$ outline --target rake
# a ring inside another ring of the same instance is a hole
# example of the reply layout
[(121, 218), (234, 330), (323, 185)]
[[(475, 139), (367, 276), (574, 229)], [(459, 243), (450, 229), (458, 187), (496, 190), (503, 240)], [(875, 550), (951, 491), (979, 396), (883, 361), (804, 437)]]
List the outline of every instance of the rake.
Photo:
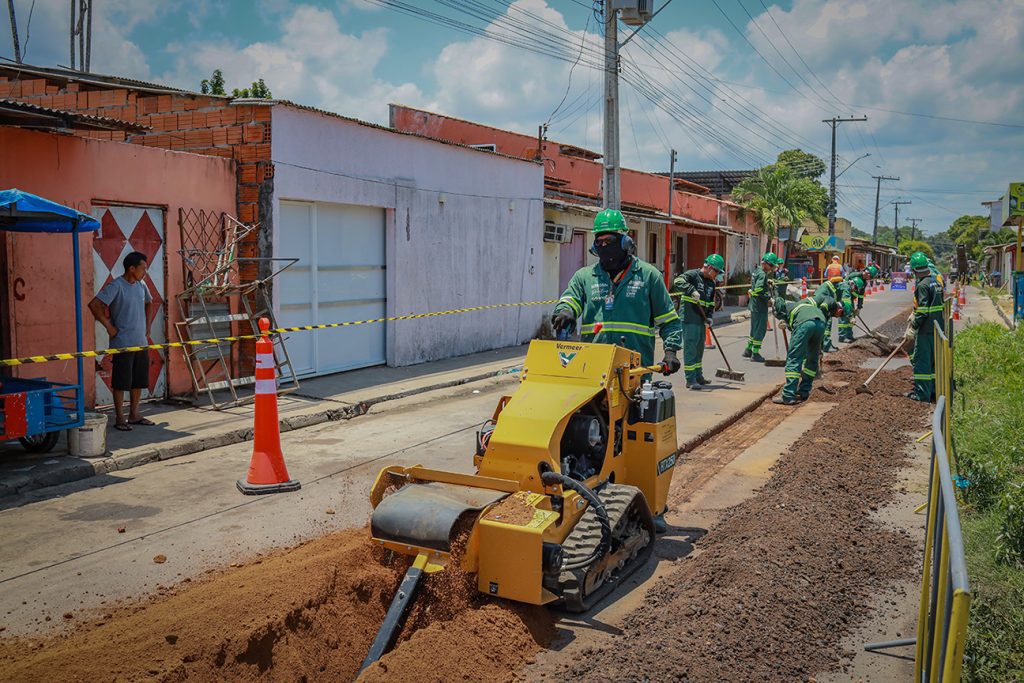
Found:
[(864, 320), (863, 320), (858, 316), (854, 318), (854, 319), (868, 335), (877, 341), (883, 344), (887, 347), (891, 347), (893, 342), (891, 338), (876, 332), (871, 329)]
[(886, 359), (869, 377), (869, 378), (856, 389), (856, 393), (861, 394), (867, 393), (873, 396), (873, 392), (868, 385), (879, 373), (895, 356), (903, 347), (906, 341), (904, 338)]

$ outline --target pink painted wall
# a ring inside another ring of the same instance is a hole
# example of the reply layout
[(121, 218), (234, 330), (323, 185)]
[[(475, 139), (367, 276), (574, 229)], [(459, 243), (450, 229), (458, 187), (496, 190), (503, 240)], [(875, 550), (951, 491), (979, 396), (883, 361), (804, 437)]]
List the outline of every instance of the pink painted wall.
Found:
[[(183, 290), (178, 221), (178, 208), (236, 213), (236, 188), (235, 161), (226, 159), (52, 133), (0, 127), (0, 149), (4, 158), (0, 168), (0, 189), (19, 188), (90, 214), (94, 202), (119, 203), (163, 207), (165, 214), (167, 338), (176, 340), (173, 325), (179, 318), (175, 296)], [(10, 332), (13, 356), (43, 355), (74, 350), (73, 268), (71, 240), (68, 236), (0, 232), (0, 239), (5, 239), (8, 257), (6, 319), (0, 321)], [(82, 274), (84, 348), (95, 348), (94, 320), (86, 305), (93, 295), (92, 233), (80, 238)], [(18, 376), (71, 381), (75, 375), (75, 361), (16, 367)], [(171, 350), (167, 377), (171, 394), (188, 393), (191, 381), (181, 350)], [(95, 394), (95, 361), (85, 360), (86, 405), (93, 405)], [(121, 274), (120, 264), (113, 269), (116, 276)]]

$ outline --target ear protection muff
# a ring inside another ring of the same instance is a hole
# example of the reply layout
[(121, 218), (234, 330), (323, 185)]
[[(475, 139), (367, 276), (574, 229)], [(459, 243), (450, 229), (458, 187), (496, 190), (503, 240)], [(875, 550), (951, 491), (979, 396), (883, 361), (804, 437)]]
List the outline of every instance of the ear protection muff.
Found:
[[(629, 254), (635, 254), (636, 248), (635, 241), (626, 233), (621, 233), (620, 238), (620, 245), (623, 250), (624, 251)], [(589, 251), (592, 255), (597, 256), (596, 245), (596, 237), (590, 246)]]

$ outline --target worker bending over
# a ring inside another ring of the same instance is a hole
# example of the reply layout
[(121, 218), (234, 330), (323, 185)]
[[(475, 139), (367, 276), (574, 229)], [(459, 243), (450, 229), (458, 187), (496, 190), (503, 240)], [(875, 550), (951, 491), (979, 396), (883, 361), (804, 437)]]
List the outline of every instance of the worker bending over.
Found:
[[(813, 296), (814, 303), (819, 306), (826, 316), (826, 324), (822, 348), (823, 352), (832, 352), (838, 350), (833, 344), (831, 339), (832, 317), (832, 311), (837, 310), (834, 304), (839, 303), (842, 307), (844, 313), (849, 314), (848, 308), (850, 300), (848, 289), (843, 283), (842, 275), (832, 277), (824, 282), (815, 289)], [(846, 299), (846, 305), (842, 305)]]
[(908, 398), (929, 403), (935, 399), (934, 333), (934, 323), (943, 324), (943, 312), (944, 308), (942, 286), (930, 271), (928, 258), (923, 252), (915, 252), (910, 259), (910, 265), (917, 280), (915, 291), (915, 309), (905, 335), (905, 340), (913, 345), (912, 361), (913, 375), (913, 390), (907, 394)]
[(679, 293), (682, 328), (684, 358), (683, 367), (686, 378), (686, 388), (698, 391), (711, 382), (703, 376), (702, 362), (705, 346), (706, 326), (710, 327), (713, 323), (715, 284), (717, 279), (724, 271), (725, 265), (723, 257), (718, 254), (711, 254), (705, 260), (701, 268), (688, 270), (678, 276), (673, 282), (672, 293)]
[(827, 315), (835, 315), (841, 312), (841, 305), (833, 299), (819, 306), (810, 299), (791, 302), (777, 296), (774, 301), (774, 313), (782, 329), (790, 328), (791, 332), (785, 368), (785, 382), (781, 394), (772, 399), (774, 404), (793, 405), (808, 398), (812, 388), (812, 384), (819, 371), (819, 359), (825, 331)]
[(769, 277), (775, 265), (773, 252), (764, 253), (759, 267), (752, 272), (751, 288), (749, 292), (750, 328), (747, 344), (742, 354), (743, 358), (749, 358), (754, 362), (764, 362), (764, 358), (759, 353), (766, 334), (769, 310), (774, 293)]
[(607, 209), (596, 215), (593, 229), (594, 241), (590, 251), (599, 258), (599, 263), (579, 269), (573, 276), (553, 312), (552, 325), (557, 332), (574, 330), (578, 318), (581, 323), (581, 337), (584, 342), (623, 343), (627, 348), (640, 353), (643, 366), (653, 366), (655, 347), (655, 330), (659, 331), (665, 349), (662, 364), (664, 374), (672, 374), (680, 369), (677, 353), (682, 341), (680, 320), (659, 272), (651, 265), (635, 257), (635, 244), (629, 236), (624, 216), (617, 210)]
[(839, 321), (839, 342), (851, 342), (855, 341), (853, 330), (853, 319), (858, 316), (860, 311), (863, 307), (866, 286), (862, 277), (855, 272), (845, 279), (845, 290), (849, 295), (848, 300), (843, 298), (843, 302), (849, 301), (851, 310), (848, 315), (844, 314)]

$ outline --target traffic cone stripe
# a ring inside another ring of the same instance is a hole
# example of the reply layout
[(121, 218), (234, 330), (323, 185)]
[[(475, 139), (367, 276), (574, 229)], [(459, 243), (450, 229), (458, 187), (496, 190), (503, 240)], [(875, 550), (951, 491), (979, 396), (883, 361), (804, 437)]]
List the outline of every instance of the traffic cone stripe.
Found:
[(268, 318), (260, 318), (259, 325), (262, 335), (256, 342), (255, 400), (253, 452), (246, 481), (237, 481), (236, 486), (245, 495), (255, 495), (298, 490), (301, 486), (300, 482), (289, 478), (281, 447), (277, 403), (276, 371), (273, 354), (273, 344), (267, 335), (270, 325)]

